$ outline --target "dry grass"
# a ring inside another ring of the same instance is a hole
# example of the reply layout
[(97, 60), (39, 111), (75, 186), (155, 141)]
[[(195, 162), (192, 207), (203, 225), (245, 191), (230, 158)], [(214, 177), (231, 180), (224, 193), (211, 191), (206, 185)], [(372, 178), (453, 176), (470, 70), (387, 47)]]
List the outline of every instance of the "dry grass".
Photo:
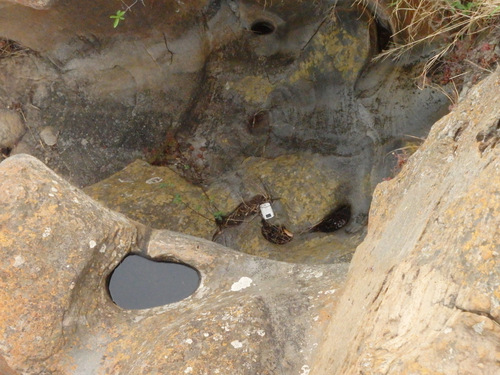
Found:
[(2, 38), (0, 38), (0, 59), (13, 57), (29, 53), (31, 50), (27, 48), (22, 46), (14, 41), (8, 39)]
[[(500, 0), (469, 1), (459, 0), (394, 0), (386, 2), (394, 28), (393, 39), (401, 42), (392, 44), (388, 50), (382, 52), (377, 58), (391, 57), (397, 59), (416, 47), (426, 44), (431, 44), (435, 45), (434, 53), (425, 65), (423, 75), (427, 74), (435, 64), (449, 52), (453, 50), (457, 44), (465, 39), (474, 37), (482, 33), (492, 31), (492, 29), (500, 27)], [(378, 0), (357, 0), (356, 3), (367, 7), (369, 2), (377, 4)]]

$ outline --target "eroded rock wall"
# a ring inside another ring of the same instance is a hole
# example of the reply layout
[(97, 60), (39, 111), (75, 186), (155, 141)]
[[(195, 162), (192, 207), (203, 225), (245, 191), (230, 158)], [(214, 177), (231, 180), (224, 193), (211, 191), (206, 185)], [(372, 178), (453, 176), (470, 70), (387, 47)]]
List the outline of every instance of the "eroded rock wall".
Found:
[(499, 369), (500, 337), (500, 150), (498, 146), (500, 134), (500, 75), (498, 71), (473, 88), (453, 112), (435, 124), (426, 142), (410, 160), (398, 177), (377, 187), (370, 215), (368, 235), (355, 254), (341, 299), (333, 315), (312, 372), (316, 374), (396, 374), (415, 373), (438, 374), (495, 374)]
[[(109, 17), (125, 6), (119, 1), (97, 1), (86, 7), (79, 1), (48, 2), (43, 10), (3, 0), (0, 4), (0, 37), (15, 41), (35, 51), (0, 59), (0, 106), (21, 111), (30, 130), (12, 150), (13, 154), (26, 152), (36, 156), (79, 186), (89, 185), (109, 176), (137, 158), (146, 158), (156, 163), (174, 165), (191, 179), (207, 180), (234, 169), (247, 157), (273, 158), (291, 153), (304, 152), (334, 155), (353, 161), (345, 168), (355, 187), (365, 178), (377, 183), (388, 167), (379, 168), (388, 152), (401, 146), (408, 135), (421, 137), (426, 134), (431, 124), (447, 111), (446, 98), (434, 89), (418, 90), (412, 80), (418, 73), (418, 55), (405, 61), (371, 65), (371, 59), (379, 50), (377, 24), (391, 25), (386, 15), (371, 13), (355, 6), (353, 1), (290, 1), (284, 2), (215, 0), (138, 2), (126, 12), (124, 20), (115, 29)], [(369, 197), (365, 199), (360, 210), (366, 213)], [(174, 152), (169, 149), (172, 138), (178, 147)], [(197, 173), (186, 173), (185, 164)], [(374, 164), (378, 166), (370, 178)], [(50, 130), (52, 137), (43, 137)]]

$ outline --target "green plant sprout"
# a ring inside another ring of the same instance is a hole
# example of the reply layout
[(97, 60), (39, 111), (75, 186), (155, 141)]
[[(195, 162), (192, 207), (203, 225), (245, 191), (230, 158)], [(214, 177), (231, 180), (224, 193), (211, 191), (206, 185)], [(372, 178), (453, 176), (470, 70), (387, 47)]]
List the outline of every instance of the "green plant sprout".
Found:
[(126, 6), (125, 10), (117, 10), (116, 14), (109, 17), (112, 19), (114, 19), (113, 23), (113, 27), (116, 28), (119, 24), (121, 20), (122, 22), (125, 18), (124, 15), (129, 11), (130, 11), (132, 7), (136, 5), (139, 1), (145, 6), (144, 2), (143, 0), (136, 0), (130, 5), (128, 5), (122, 0), (122, 3)]
[(471, 10), (478, 7), (478, 4), (474, 2), (467, 2), (464, 4), (463, 4), (459, 1), (455, 1), (450, 4), (455, 10), (463, 11), (465, 14), (470, 13)]
[(224, 213), (222, 211), (218, 211), (213, 213), (214, 218), (216, 221), (217, 222), (221, 222), (224, 218)]
[(124, 16), (126, 12), (127, 11), (117, 10), (116, 14), (109, 17), (112, 19), (114, 19), (113, 27), (115, 28), (119, 25), (120, 21), (124, 20), (125, 19)]
[(162, 188), (166, 189), (175, 187), (175, 185), (171, 183), (161, 183), (160, 182), (159, 187)]

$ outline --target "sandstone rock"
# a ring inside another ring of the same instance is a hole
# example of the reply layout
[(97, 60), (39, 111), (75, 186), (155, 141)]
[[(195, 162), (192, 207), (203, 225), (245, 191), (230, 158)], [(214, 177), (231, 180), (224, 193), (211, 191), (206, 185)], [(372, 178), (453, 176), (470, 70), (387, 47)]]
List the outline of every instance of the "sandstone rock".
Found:
[[(151, 230), (107, 209), (64, 181), (31, 156), (16, 155), (0, 163), (0, 246), (2, 253), (0, 263), (0, 368), (26, 374), (149, 374), (154, 373), (279, 374), (300, 373), (311, 366), (310, 358), (318, 337), (328, 320), (328, 309), (336, 300), (335, 290), (342, 284), (347, 270), (347, 264), (328, 265), (312, 267), (272, 261), (239, 253), (204, 240), (163, 230)], [(173, 259), (195, 267), (201, 274), (201, 285), (191, 297), (173, 304), (149, 309), (124, 311), (112, 302), (106, 289), (107, 278), (116, 265), (131, 251), (156, 259)]]
[(137, 160), (123, 170), (100, 182), (84, 189), (85, 192), (95, 199), (100, 201), (112, 209), (122, 213), (131, 218), (154, 228), (171, 230), (207, 239), (211, 239), (217, 228), (214, 216), (216, 210), (205, 194), (202, 188), (193, 185), (167, 167), (154, 167), (143, 161)]
[(322, 342), (312, 372), (343, 374), (359, 373), (372, 374), (437, 373), (448, 374), (496, 374), (499, 368), (500, 244), (500, 150), (498, 146), (500, 117), (500, 70), (472, 89), (454, 111), (434, 125), (428, 139), (394, 180), (380, 184), (376, 190), (370, 216), (368, 235), (355, 254), (342, 298), (332, 317), (329, 328)]
[(25, 133), (26, 131), (25, 127), (18, 113), (14, 111), (10, 110), (0, 110), (0, 148), (13, 148), (19, 141)]

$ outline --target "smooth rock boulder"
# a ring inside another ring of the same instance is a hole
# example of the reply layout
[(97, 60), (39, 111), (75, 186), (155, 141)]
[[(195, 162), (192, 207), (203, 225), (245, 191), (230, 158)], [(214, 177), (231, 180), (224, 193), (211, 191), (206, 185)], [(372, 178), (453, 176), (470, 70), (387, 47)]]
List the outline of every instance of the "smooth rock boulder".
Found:
[(201, 187), (195, 186), (167, 167), (155, 167), (142, 160), (137, 160), (121, 171), (106, 179), (83, 189), (87, 194), (112, 209), (153, 228), (166, 229), (191, 235), (210, 240), (217, 229), (214, 216), (217, 212), (208, 196)]
[[(312, 366), (310, 358), (318, 344), (317, 339), (329, 319), (329, 312), (347, 272), (347, 264), (312, 266), (283, 263), (243, 254), (204, 240), (164, 230), (152, 230), (104, 207), (70, 185), (37, 160), (25, 155), (16, 155), (0, 163), (0, 249), (2, 254), (0, 265), (0, 369), (22, 374), (150, 374), (154, 373), (193, 374), (213, 373), (226, 374), (286, 374), (303, 372)], [(184, 300), (168, 305), (143, 310), (124, 310), (113, 303), (106, 288), (108, 277), (116, 266), (131, 252), (157, 260), (179, 261), (197, 269), (202, 280), (196, 292)]]

